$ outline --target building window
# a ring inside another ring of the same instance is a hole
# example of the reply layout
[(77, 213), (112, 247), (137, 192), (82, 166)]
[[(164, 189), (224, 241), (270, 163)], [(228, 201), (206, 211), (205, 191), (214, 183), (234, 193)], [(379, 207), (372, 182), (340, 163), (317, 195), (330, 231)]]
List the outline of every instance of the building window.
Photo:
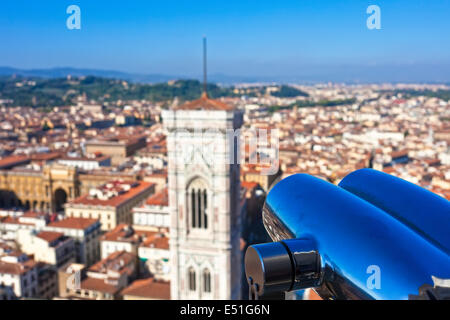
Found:
[(191, 224), (193, 228), (195, 228), (197, 227), (196, 222), (196, 199), (195, 190), (191, 190), (190, 195), (191, 193), (191, 218), (192, 222)]
[(195, 271), (191, 266), (188, 271), (188, 282), (189, 290), (191, 291), (195, 291), (196, 289), (196, 275)]
[(203, 272), (203, 291), (206, 293), (210, 293), (211, 291), (211, 274), (209, 270), (207, 269), (206, 268)]
[(191, 223), (190, 224), (192, 228), (201, 229), (208, 229), (208, 197), (207, 186), (205, 182), (200, 179), (195, 179), (190, 185), (188, 189), (188, 194), (187, 198), (189, 202), (190, 214)]

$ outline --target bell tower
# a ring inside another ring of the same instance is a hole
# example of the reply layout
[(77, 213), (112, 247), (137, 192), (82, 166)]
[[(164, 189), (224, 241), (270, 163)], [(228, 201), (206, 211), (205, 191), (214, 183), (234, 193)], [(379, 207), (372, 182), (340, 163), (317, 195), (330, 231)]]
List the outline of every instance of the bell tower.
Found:
[(240, 299), (242, 269), (241, 271), (240, 232), (241, 227), (240, 210), (240, 170), (238, 161), (229, 161), (234, 158), (235, 146), (234, 139), (229, 140), (229, 133), (234, 132), (241, 127), (243, 118), (241, 112), (220, 101), (209, 98), (206, 89), (206, 39), (204, 39), (204, 90), (201, 98), (184, 104), (170, 110), (164, 110), (162, 114), (164, 127), (167, 132), (169, 205), (171, 214), (170, 235), (171, 265), (171, 291), (172, 299)]

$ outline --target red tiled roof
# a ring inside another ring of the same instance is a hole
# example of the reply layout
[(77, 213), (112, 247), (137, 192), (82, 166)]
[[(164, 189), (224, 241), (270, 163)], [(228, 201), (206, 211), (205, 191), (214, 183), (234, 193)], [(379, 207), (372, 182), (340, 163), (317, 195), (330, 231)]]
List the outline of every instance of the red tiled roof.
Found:
[(155, 233), (152, 235), (148, 235), (146, 239), (143, 241), (142, 246), (152, 248), (163, 249), (168, 250), (169, 248), (169, 238), (159, 233)]
[[(104, 234), (101, 238), (102, 241), (109, 241), (126, 242), (141, 243), (141, 246), (150, 247), (150, 248), (167, 249), (169, 248), (169, 239), (165, 235), (160, 232), (141, 230), (135, 230), (130, 226), (126, 224), (119, 224), (116, 228)], [(110, 256), (109, 259), (114, 259), (114, 256)]]
[(31, 155), (31, 159), (34, 160), (38, 161), (41, 160), (52, 160), (61, 157), (61, 153), (57, 152), (51, 152), (49, 153), (38, 153)]
[(114, 229), (104, 234), (101, 238), (102, 241), (108, 241), (135, 242), (139, 242), (139, 234), (130, 226), (126, 224), (122, 223), (122, 224), (117, 225)]
[(251, 190), (257, 187), (258, 185), (258, 183), (254, 182), (245, 181), (241, 181), (241, 187), (248, 189), (246, 190)]
[(153, 195), (147, 199), (146, 203), (147, 205), (162, 206), (168, 206), (168, 190), (169, 189), (165, 188), (164, 189)]
[(382, 171), (386, 173), (391, 174), (397, 171), (395, 169), (394, 167), (384, 167)]
[(154, 299), (169, 300), (170, 298), (170, 282), (158, 281), (153, 278), (138, 280), (134, 281), (131, 285), (124, 289), (121, 294), (123, 295), (127, 295), (146, 298)]
[(184, 103), (184, 104), (175, 108), (175, 110), (219, 110), (230, 111), (234, 108), (222, 102), (217, 100), (211, 99), (205, 94), (204, 93), (200, 99), (199, 99)]
[(119, 290), (118, 288), (105, 282), (103, 279), (99, 279), (88, 277), (82, 281), (81, 284), (81, 289), (94, 291), (106, 293), (113, 294), (117, 293)]
[(408, 150), (401, 150), (399, 151), (395, 151), (391, 153), (391, 157), (393, 158), (397, 158), (401, 157), (408, 156)]
[(59, 221), (53, 222), (48, 225), (50, 227), (64, 228), (71, 229), (81, 229), (83, 230), (98, 222), (98, 220), (96, 219), (82, 218), (69, 217)]
[(8, 216), (1, 219), (0, 217), (0, 222), (4, 224), (13, 224), (26, 225), (31, 226), (35, 225), (33, 223), (29, 223), (21, 222), (18, 217), (14, 217)]
[(25, 156), (17, 155), (13, 155), (15, 156), (11, 156), (1, 159), (0, 160), (0, 168), (3, 168), (12, 166), (24, 163), (28, 161), (29, 161), (29, 157)]
[(32, 269), (36, 266), (36, 262), (33, 260), (28, 260), (23, 263), (9, 263), (1, 261), (0, 262), (0, 273), (5, 274), (12, 274), (19, 275), (27, 272)]
[(46, 231), (42, 231), (36, 235), (38, 237), (50, 243), (60, 238), (65, 235), (63, 233)]
[(151, 188), (155, 184), (150, 182), (139, 181), (139, 183), (137, 186), (133, 187), (125, 193), (114, 196), (106, 200), (99, 199), (94, 197), (92, 197), (88, 194), (77, 198), (68, 203), (70, 204), (75, 204), (101, 206), (112, 206), (116, 207), (145, 191)]
[(116, 271), (120, 271), (124, 270), (127, 271), (127, 266), (131, 263), (129, 262), (135, 261), (136, 257), (135, 255), (129, 252), (123, 251), (117, 251), (112, 253), (107, 257), (96, 263), (89, 268), (89, 271), (94, 272), (101, 272), (106, 270), (110, 268), (120, 268)]

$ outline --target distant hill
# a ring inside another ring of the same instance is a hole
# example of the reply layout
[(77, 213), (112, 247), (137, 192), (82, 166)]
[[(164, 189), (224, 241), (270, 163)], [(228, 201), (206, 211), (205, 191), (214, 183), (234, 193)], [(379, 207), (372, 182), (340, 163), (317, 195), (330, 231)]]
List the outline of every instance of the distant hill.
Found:
[[(305, 65), (296, 71), (292, 70), (286, 75), (251, 75), (239, 76), (220, 73), (213, 73), (208, 75), (209, 81), (217, 83), (230, 85), (240, 83), (258, 83), (287, 84), (291, 83), (306, 84), (329, 82), (356, 83), (429, 83), (442, 83), (446, 84), (450, 82), (450, 65), (446, 64), (424, 65), (418, 64), (411, 65), (406, 64), (402, 65), (333, 65), (329, 66), (313, 65)], [(121, 79), (134, 82), (145, 83), (153, 83), (166, 82), (170, 80), (193, 79), (201, 80), (202, 75), (191, 76), (159, 74), (140, 74), (109, 70), (64, 67), (44, 69), (20, 69), (0, 66), (0, 76), (20, 75), (27, 77), (56, 78), (63, 78), (68, 75), (77, 76), (93, 76), (106, 78)]]
[(76, 77), (89, 76), (93, 76), (106, 78), (121, 79), (129, 81), (149, 83), (166, 82), (175, 79), (180, 79), (180, 77), (173, 77), (168, 75), (154, 74), (150, 74), (146, 75), (142, 74), (134, 74), (110, 70), (88, 69), (82, 69), (66, 67), (45, 69), (31, 69), (27, 70), (8, 67), (0, 67), (0, 76), (4, 76), (19, 75), (25, 77), (55, 78), (64, 78), (70, 75)]
[[(74, 103), (74, 98), (85, 93), (89, 99), (93, 99), (100, 102), (113, 102), (119, 100), (146, 100), (155, 102), (172, 100), (176, 97), (181, 101), (188, 100), (192, 100), (200, 97), (203, 86), (198, 80), (179, 80), (153, 84), (149, 84), (128, 82), (123, 80), (97, 77), (92, 76), (67, 78), (45, 78), (14, 76), (0, 76), (0, 100), (12, 100), (14, 106), (48, 107), (69, 105)], [(215, 84), (208, 84), (208, 92), (211, 97), (234, 96), (232, 88), (219, 87)]]
[[(42, 69), (22, 69), (0, 66), (0, 76), (8, 76), (17, 75), (25, 77), (54, 78), (64, 78), (70, 75), (74, 77), (92, 76), (105, 78), (120, 79), (133, 82), (144, 83), (155, 83), (166, 82), (172, 80), (192, 79), (193, 78), (179, 75), (149, 74), (137, 74), (111, 70), (92, 69), (65, 67)], [(208, 79), (213, 82), (225, 84), (244, 83), (254, 83), (261, 80), (256, 77), (232, 76), (219, 73), (208, 75)], [(196, 79), (201, 80), (203, 76), (199, 75)]]

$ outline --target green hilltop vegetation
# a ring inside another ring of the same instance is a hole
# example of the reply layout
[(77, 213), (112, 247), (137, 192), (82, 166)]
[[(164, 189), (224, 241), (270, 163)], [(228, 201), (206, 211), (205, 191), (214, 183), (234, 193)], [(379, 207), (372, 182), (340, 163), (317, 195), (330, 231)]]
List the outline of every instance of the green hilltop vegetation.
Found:
[[(92, 76), (68, 78), (45, 78), (10, 76), (0, 76), (0, 99), (6, 105), (50, 108), (57, 106), (67, 106), (73, 104), (79, 95), (86, 94), (88, 98), (103, 103), (134, 100), (145, 100), (153, 102), (161, 102), (170, 101), (177, 97), (180, 101), (192, 100), (199, 98), (203, 88), (202, 83), (196, 80), (179, 80), (153, 84), (135, 83), (122, 80)], [(271, 90), (275, 85), (265, 86), (256, 86), (247, 88), (223, 87), (210, 83), (207, 88), (209, 94), (212, 98), (227, 97), (239, 97), (244, 95), (250, 97), (265, 96), (269, 95), (282, 98), (308, 97), (307, 93), (287, 85), (279, 85), (277, 90)], [(281, 109), (287, 109), (296, 106), (301, 108), (317, 106), (329, 107), (354, 103), (354, 99), (314, 101), (306, 99), (295, 102), (288, 106), (269, 106), (269, 111), (275, 111)], [(401, 94), (405, 97), (419, 96), (435, 97), (450, 101), (450, 90), (392, 90), (390, 91), (379, 91), (386, 94), (396, 95)], [(7, 104), (4, 101), (13, 101)]]
[[(182, 101), (191, 100), (199, 98), (203, 88), (202, 83), (196, 80), (180, 80), (154, 84), (133, 83), (127, 81), (90, 76), (77, 78), (52, 78), (10, 77), (0, 77), (0, 100), (12, 100), (11, 106), (49, 107), (70, 105), (74, 103), (77, 96), (84, 94), (89, 98), (101, 103), (133, 100), (146, 100), (154, 102), (170, 101), (176, 97)], [(215, 84), (208, 84), (207, 89), (211, 98), (241, 96), (235, 92), (233, 87), (221, 87)], [(297, 89), (282, 85), (278, 91), (271, 93), (275, 96), (280, 97), (307, 96), (307, 94)], [(265, 88), (250, 89), (248, 96), (256, 96), (264, 94)]]
[(277, 97), (288, 98), (292, 98), (300, 96), (305, 97), (309, 96), (308, 94), (302, 91), (297, 89), (290, 86), (285, 85), (281, 85), (278, 91), (272, 92), (271, 95)]
[[(24, 106), (41, 107), (64, 106), (72, 104), (77, 96), (86, 94), (88, 98), (101, 102), (113, 102), (119, 100), (125, 101), (130, 100), (147, 100), (155, 102), (171, 100), (177, 97), (181, 100), (190, 100), (198, 98), (201, 94), (202, 86), (200, 82), (195, 80), (180, 80), (167, 83), (149, 84), (131, 83), (126, 81), (89, 76), (77, 79), (57, 78), (53, 79), (0, 77), (0, 99), (9, 99), (13, 100), (12, 106)], [(214, 84), (208, 84), (208, 91), (211, 97), (229, 96), (233, 95), (231, 89), (222, 88)]]
[(291, 109), (295, 107), (301, 108), (318, 107), (331, 107), (344, 105), (348, 105), (352, 104), (356, 102), (356, 99), (352, 98), (350, 99), (327, 100), (314, 101), (310, 100), (301, 100), (297, 101), (294, 103), (287, 106), (277, 106), (279, 105), (271, 106), (269, 108), (269, 112), (275, 112), (279, 110)]

